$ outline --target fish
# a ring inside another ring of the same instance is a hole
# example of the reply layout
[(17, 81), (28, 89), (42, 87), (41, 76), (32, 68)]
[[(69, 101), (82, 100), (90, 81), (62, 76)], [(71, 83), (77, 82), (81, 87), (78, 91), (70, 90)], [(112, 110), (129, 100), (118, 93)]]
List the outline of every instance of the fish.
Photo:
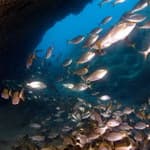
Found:
[(84, 91), (88, 89), (88, 88), (92, 88), (90, 87), (92, 86), (85, 83), (78, 83), (73, 85), (75, 86), (72, 88), (72, 90), (80, 92), (78, 91)]
[(97, 121), (99, 123), (97, 124), (102, 124), (103, 122), (101, 115), (97, 112), (95, 111), (94, 110), (91, 114), (90, 119), (93, 120)]
[(134, 13), (140, 11), (144, 9), (148, 6), (148, 2), (145, 0), (140, 1), (136, 6), (135, 6), (131, 12), (132, 13)]
[(112, 98), (108, 95), (103, 95), (98, 98), (102, 101), (108, 101)]
[(123, 122), (119, 127), (120, 130), (132, 130), (134, 128), (127, 123), (128, 122)]
[(82, 115), (82, 119), (86, 119), (90, 117), (91, 116), (91, 112), (89, 111), (88, 111), (83, 114)]
[(80, 43), (86, 38), (82, 35), (80, 35), (68, 41), (68, 44), (75, 44), (75, 45)]
[[(48, 135), (48, 139), (54, 139), (58, 137), (59, 135), (60, 134), (56, 132), (52, 132)], [(50, 148), (46, 149), (48, 150)], [(44, 148), (43, 150), (45, 150)]]
[(86, 77), (83, 77), (83, 80), (87, 82), (91, 82), (99, 80), (104, 78), (108, 72), (108, 70), (106, 69), (99, 69), (95, 71)]
[(62, 128), (62, 132), (66, 132), (64, 133), (69, 132), (73, 129), (73, 128), (69, 126), (65, 126)]
[(99, 35), (97, 34), (93, 34), (89, 35), (89, 36), (85, 41), (83, 45), (83, 48), (88, 48), (89, 47), (96, 42), (99, 37)]
[(143, 122), (137, 122), (134, 127), (135, 129), (140, 130), (144, 130), (146, 128), (150, 127), (150, 125), (147, 124)]
[(45, 59), (49, 59), (52, 55), (53, 49), (55, 49), (51, 46), (49, 47), (48, 48), (45, 54)]
[(144, 111), (139, 111), (135, 113), (136, 117), (142, 120), (146, 120), (147, 119), (146, 115)]
[(102, 29), (103, 28), (97, 27), (95, 28), (88, 34), (93, 35), (99, 34), (102, 30)]
[(122, 21), (115, 26), (102, 38), (96, 41), (96, 43), (94, 44), (92, 48), (98, 50), (104, 49), (109, 47), (115, 43), (120, 41), (123, 40), (128, 37), (131, 32), (133, 31), (136, 26), (136, 23), (124, 21)]
[(65, 88), (72, 89), (74, 88), (74, 84), (72, 83), (64, 83), (63, 85)]
[(47, 85), (44, 83), (40, 81), (31, 81), (33, 82), (26, 83), (26, 87), (27, 86), (34, 89), (43, 89), (47, 88)]
[(4, 88), (1, 93), (1, 98), (5, 99), (5, 100), (9, 99), (12, 94), (10, 93), (12, 93), (11, 89)]
[(125, 107), (123, 111), (124, 114), (129, 115), (134, 112), (134, 109), (129, 107)]
[(112, 20), (112, 16), (107, 16), (109, 17), (105, 17), (101, 22), (101, 24), (104, 24), (102, 25), (106, 24)]
[(80, 113), (78, 112), (74, 112), (72, 115), (73, 121), (77, 122), (80, 121), (81, 121), (82, 117)]
[(104, 135), (104, 139), (108, 140), (106, 141), (114, 142), (119, 141), (128, 136), (127, 132), (123, 131), (120, 131), (116, 132), (118, 131), (114, 132), (116, 131), (113, 131), (109, 132)]
[(110, 118), (111, 116), (111, 114), (107, 112), (104, 112), (100, 114), (105, 118)]
[(123, 3), (127, 0), (116, 0), (113, 2), (113, 6), (114, 6), (120, 3)]
[(28, 69), (32, 66), (33, 62), (33, 61), (36, 57), (36, 55), (34, 51), (33, 53), (28, 56), (26, 63), (26, 68)]
[(99, 135), (103, 135), (107, 132), (108, 128), (107, 126), (103, 126), (105, 127), (100, 127), (97, 129), (97, 133), (99, 133)]
[(109, 119), (106, 124), (108, 127), (115, 127), (119, 126), (121, 122), (115, 119)]
[(29, 126), (32, 128), (36, 129), (40, 129), (42, 127), (41, 124), (35, 123), (31, 123)]
[(115, 116), (119, 116), (119, 117), (124, 115), (125, 114), (121, 111), (120, 110), (113, 112), (114, 117)]
[(22, 91), (15, 91), (12, 95), (11, 100), (12, 98), (12, 104), (15, 105), (19, 104), (21, 100), (24, 101), (23, 92), (24, 94), (24, 89), (20, 90)]
[(137, 27), (140, 29), (150, 29), (150, 21), (147, 22), (143, 25)]
[(33, 135), (35, 136), (31, 136), (30, 139), (37, 142), (41, 142), (45, 141), (45, 136), (39, 135)]
[(144, 139), (143, 135), (141, 135), (143, 134), (139, 132), (135, 132), (134, 139), (138, 142), (142, 142)]
[(82, 55), (77, 62), (77, 64), (83, 64), (88, 62), (92, 60), (95, 56), (96, 55), (94, 51), (88, 51)]
[(72, 64), (72, 59), (68, 59), (63, 63), (63, 67), (67, 67)]
[(138, 23), (143, 22), (146, 18), (147, 17), (140, 14), (129, 14), (127, 15), (123, 18), (125, 21), (126, 21), (134, 23)]
[(86, 75), (88, 72), (88, 68), (86, 67), (82, 67), (84, 68), (81, 68), (73, 72), (73, 74), (80, 76)]
[(113, 0), (103, 0), (98, 4), (101, 8), (104, 3), (108, 3), (112, 1)]

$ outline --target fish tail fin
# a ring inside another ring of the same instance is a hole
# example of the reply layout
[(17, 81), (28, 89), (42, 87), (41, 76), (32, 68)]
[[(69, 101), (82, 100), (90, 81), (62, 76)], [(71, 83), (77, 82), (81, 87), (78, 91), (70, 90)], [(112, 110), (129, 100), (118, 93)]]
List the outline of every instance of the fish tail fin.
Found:
[(25, 101), (23, 94), (24, 92), (24, 88), (22, 88), (19, 94), (19, 98), (23, 101)]
[(147, 58), (147, 54), (143, 51), (139, 51), (138, 53), (142, 54), (144, 56), (144, 60), (148, 59)]
[(84, 76), (80, 76), (82, 80), (86, 83), (86, 80)]
[(10, 89), (8, 93), (9, 97), (13, 96), (12, 95), (12, 90)]
[(88, 83), (88, 88), (92, 90), (92, 85)]

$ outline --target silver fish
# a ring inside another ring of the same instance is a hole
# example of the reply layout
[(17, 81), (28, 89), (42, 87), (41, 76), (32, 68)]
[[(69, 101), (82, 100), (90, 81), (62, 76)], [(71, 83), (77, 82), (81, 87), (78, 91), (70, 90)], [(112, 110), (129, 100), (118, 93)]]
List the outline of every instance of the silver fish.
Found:
[(73, 74), (80, 76), (82, 76), (88, 73), (88, 68), (86, 67), (82, 68), (81, 68), (73, 72)]
[(119, 127), (120, 130), (132, 130), (134, 128), (132, 126), (128, 125), (128, 123), (127, 122), (123, 122)]
[(132, 13), (134, 13), (140, 11), (144, 9), (148, 6), (148, 2), (145, 0), (143, 0), (139, 2), (134, 8), (131, 12)]
[(85, 41), (83, 45), (83, 48), (85, 48), (89, 47), (96, 42), (99, 37), (99, 35), (97, 34), (93, 34), (89, 35), (89, 36)]
[(121, 122), (115, 119), (109, 119), (106, 124), (108, 127), (115, 127), (119, 126)]
[(70, 60), (66, 60), (63, 64), (63, 67), (67, 67), (72, 64), (72, 59), (68, 59)]
[(31, 123), (29, 126), (32, 128), (36, 129), (40, 129), (42, 126), (40, 124), (36, 123)]
[(47, 88), (47, 85), (44, 83), (40, 81), (32, 81), (32, 82), (25, 84), (31, 88), (36, 89), (43, 89)]
[(112, 1), (113, 0), (102, 0), (98, 5), (101, 7), (104, 3), (108, 3)]
[(72, 90), (77, 91), (84, 91), (91, 87), (91, 86), (85, 83), (78, 83), (73, 85), (75, 86), (72, 88)]
[(45, 55), (45, 59), (49, 59), (52, 55), (52, 52), (54, 48), (50, 46), (47, 50)]
[(143, 21), (147, 18), (146, 17), (140, 14), (128, 14), (128, 16), (127, 14), (125, 18), (124, 16), (124, 20), (130, 22), (134, 23), (138, 23)]
[(103, 95), (98, 98), (102, 101), (107, 101), (111, 99), (112, 98), (108, 95)]
[(140, 29), (150, 29), (150, 20), (149, 22), (147, 22), (143, 25), (137, 27)]
[(127, 0), (116, 0), (113, 2), (113, 6), (114, 6), (120, 3), (123, 3)]
[(104, 69), (99, 69), (95, 71), (85, 78), (83, 79), (87, 82), (91, 82), (99, 80), (105, 77), (105, 76), (108, 72), (108, 70)]
[(132, 32), (136, 25), (136, 23), (127, 22), (125, 21), (121, 21), (120, 23), (115, 26), (101, 39), (97, 40), (95, 44), (93, 45), (93, 49), (104, 49), (109, 47), (113, 44), (119, 41), (123, 40)]
[(69, 89), (73, 89), (74, 88), (74, 84), (72, 83), (67, 83), (63, 84), (64, 87)]
[(83, 64), (88, 62), (92, 60), (95, 56), (96, 55), (95, 52), (89, 51), (87, 52), (81, 56), (79, 60), (78, 59), (77, 64)]
[(148, 127), (149, 127), (149, 125), (143, 122), (137, 122), (134, 127), (134, 128), (139, 130), (143, 130)]
[(104, 24), (102, 25), (106, 24), (112, 20), (112, 16), (107, 16), (109, 17), (105, 17), (101, 22), (101, 24)]
[(133, 109), (129, 107), (125, 107), (123, 111), (124, 114), (129, 115), (134, 112), (134, 109)]
[(84, 36), (80, 35), (68, 41), (68, 44), (78, 44), (82, 42), (85, 38)]
[(34, 135), (36, 136), (31, 136), (30, 139), (37, 142), (43, 142), (45, 140), (45, 136), (39, 135)]
[(107, 141), (114, 142), (119, 141), (126, 137), (127, 137), (127, 132), (123, 131), (113, 132), (114, 131), (106, 133), (105, 137), (104, 137)]
[(102, 28), (98, 27), (94, 28), (90, 33), (92, 35), (99, 34), (102, 30)]

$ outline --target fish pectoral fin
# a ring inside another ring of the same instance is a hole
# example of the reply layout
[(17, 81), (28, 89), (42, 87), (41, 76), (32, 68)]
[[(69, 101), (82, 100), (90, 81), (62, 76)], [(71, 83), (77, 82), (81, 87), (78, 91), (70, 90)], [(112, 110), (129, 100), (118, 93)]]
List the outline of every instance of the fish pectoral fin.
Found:
[(84, 76), (80, 76), (80, 77), (86, 84), (86, 80)]
[(88, 84), (88, 87), (91, 91), (93, 89), (92, 86), (92, 84)]
[(22, 97), (20, 97), (20, 100), (25, 101), (25, 99), (22, 95)]

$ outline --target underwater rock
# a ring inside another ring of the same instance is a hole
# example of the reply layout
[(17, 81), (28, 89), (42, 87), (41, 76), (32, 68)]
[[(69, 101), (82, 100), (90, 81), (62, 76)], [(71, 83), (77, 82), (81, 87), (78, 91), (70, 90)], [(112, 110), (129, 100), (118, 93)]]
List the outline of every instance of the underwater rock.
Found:
[(73, 0), (52, 0), (48, 1), (38, 0), (25, 0), (27, 1), (21, 0), (4, 0), (0, 2), (0, 57), (0, 67), (2, 71), (0, 71), (0, 78), (5, 78), (9, 77), (14, 78), (19, 78), (24, 76), (25, 63), (27, 58), (27, 55), (34, 49), (41, 39), (46, 30), (53, 26), (55, 23), (71, 13), (75, 14), (80, 12), (88, 2), (93, 0), (81, 0), (77, 1)]

